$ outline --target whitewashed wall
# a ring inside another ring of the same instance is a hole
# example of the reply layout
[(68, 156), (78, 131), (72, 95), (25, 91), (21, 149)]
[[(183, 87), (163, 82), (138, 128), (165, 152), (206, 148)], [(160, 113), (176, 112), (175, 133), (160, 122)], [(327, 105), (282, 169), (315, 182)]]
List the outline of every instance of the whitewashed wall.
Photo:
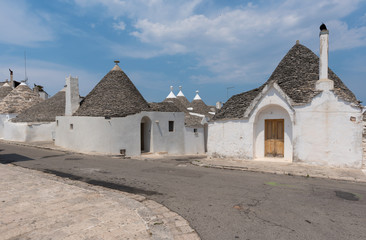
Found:
[[(102, 117), (75, 117), (71, 116), (57, 117), (58, 125), (56, 128), (56, 135), (55, 144), (65, 148), (81, 152), (112, 154), (120, 154), (120, 149), (126, 149), (126, 156), (135, 156), (140, 155), (141, 151), (140, 126), (142, 118), (146, 116), (151, 120), (151, 131), (150, 152), (167, 152), (170, 154), (184, 154), (184, 113), (143, 112), (138, 114), (132, 115), (122, 118), (116, 118), (106, 119)], [(174, 131), (169, 133), (168, 125), (168, 121), (174, 121)], [(73, 124), (73, 129), (70, 129), (70, 124)]]
[(4, 138), (4, 126), (5, 122), (6, 122), (13, 118), (17, 116), (17, 114), (0, 114), (0, 138)]
[(10, 121), (4, 122), (4, 133), (3, 138), (10, 141), (29, 142), (48, 141), (52, 141), (55, 129), (56, 122), (36, 123), (14, 123)]
[(339, 99), (332, 92), (328, 91), (322, 93), (313, 99), (312, 103), (302, 107), (296, 107), (296, 123), (294, 144), (294, 160), (313, 164), (334, 166), (339, 167), (348, 167), (359, 168), (362, 164), (362, 114), (360, 108), (353, 107), (349, 104)]
[(210, 122), (208, 128), (208, 141), (207, 146), (208, 150), (207, 155), (214, 157), (227, 157), (244, 158), (249, 159), (253, 158), (253, 124), (248, 122), (248, 120), (233, 120), (229, 121), (220, 121)]
[[(198, 128), (185, 127), (184, 137), (185, 139), (185, 154), (203, 154), (205, 153), (204, 142), (204, 127)], [(197, 129), (197, 131), (195, 134), (194, 129)]]

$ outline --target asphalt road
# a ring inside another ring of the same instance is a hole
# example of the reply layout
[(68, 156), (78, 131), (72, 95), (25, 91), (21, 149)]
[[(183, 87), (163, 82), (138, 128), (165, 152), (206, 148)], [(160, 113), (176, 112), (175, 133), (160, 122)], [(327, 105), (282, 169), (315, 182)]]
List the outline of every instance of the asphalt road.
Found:
[(194, 166), (190, 164), (191, 159), (185, 158), (156, 159), (152, 160), (139, 160), (92, 156), (4, 144), (0, 144), (0, 163), (4, 164), (9, 163), (83, 181), (124, 191), (143, 195), (164, 205), (184, 217), (198, 233), (202, 239), (354, 239), (366, 239), (366, 184), (340, 181), (248, 172), (213, 169)]

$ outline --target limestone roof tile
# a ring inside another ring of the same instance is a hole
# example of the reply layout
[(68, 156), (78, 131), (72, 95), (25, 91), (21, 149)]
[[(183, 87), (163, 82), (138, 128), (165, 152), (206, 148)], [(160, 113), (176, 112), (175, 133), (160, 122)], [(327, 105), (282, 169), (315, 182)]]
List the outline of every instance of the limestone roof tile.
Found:
[(56, 120), (56, 116), (65, 116), (65, 90), (63, 89), (50, 98), (37, 104), (32, 106), (21, 113), (11, 120), (14, 122), (53, 122)]
[(4, 98), (0, 101), (0, 113), (4, 114), (9, 113), (19, 113), (36, 104), (43, 101), (44, 100), (40, 98), (38, 94), (32, 91), (26, 84), (23, 83), (19, 85), (13, 90)]
[(122, 71), (120, 67), (114, 67), (111, 71), (106, 74), (103, 78), (86, 97), (82, 101), (78, 110), (74, 114), (74, 116), (90, 116), (99, 117), (103, 116), (114, 117), (123, 117), (141, 112), (142, 111), (147, 111), (151, 108), (149, 105), (127, 75)]

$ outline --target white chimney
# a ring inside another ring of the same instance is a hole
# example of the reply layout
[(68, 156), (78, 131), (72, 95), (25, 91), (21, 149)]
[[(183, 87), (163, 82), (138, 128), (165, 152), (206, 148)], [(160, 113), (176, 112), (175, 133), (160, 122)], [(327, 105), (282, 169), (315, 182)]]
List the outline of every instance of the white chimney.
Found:
[(218, 110), (222, 108), (222, 102), (218, 101), (216, 104), (216, 109), (218, 109)]
[(328, 67), (329, 45), (329, 32), (326, 27), (324, 23), (320, 26), (320, 30), (321, 30), (319, 35), (320, 39), (320, 43), (319, 62), (319, 79), (316, 83), (316, 90), (326, 91), (333, 90), (334, 88), (334, 82), (328, 78)]
[(74, 77), (68, 76), (70, 77), (66, 77), (66, 90), (65, 95), (66, 99), (65, 112), (65, 116), (72, 116), (73, 113), (78, 109), (80, 100), (79, 91), (78, 81), (78, 77), (72, 78)]

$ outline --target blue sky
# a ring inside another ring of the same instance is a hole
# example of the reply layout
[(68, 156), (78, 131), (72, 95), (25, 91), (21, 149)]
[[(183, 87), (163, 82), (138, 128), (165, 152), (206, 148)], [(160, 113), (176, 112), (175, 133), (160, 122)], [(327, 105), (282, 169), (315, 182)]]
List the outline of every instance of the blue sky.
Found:
[(226, 101), (227, 97), (257, 87), (267, 80), (279, 62), (297, 40), (318, 54), (319, 42), (319, 25), (325, 22), (330, 32), (330, 47), (329, 66), (356, 95), (366, 105), (366, 0), (309, 0), (305, 1), (283, 0), (244, 1), (184, 0), (167, 1), (163, 0), (15, 0), (0, 0), (0, 82), (10, 77), (8, 68), (13, 69), (16, 81), (24, 79), (24, 50), (27, 56), (27, 75), (31, 86), (35, 83), (42, 85), (51, 96), (64, 87), (66, 75), (78, 76), (81, 95), (85, 96), (114, 65), (113, 60), (120, 60), (120, 66), (135, 84), (147, 101), (161, 102), (169, 93), (169, 85), (174, 86), (174, 90), (177, 95), (179, 85), (183, 86), (183, 92), (189, 100), (193, 99), (196, 89), (200, 91), (201, 98), (208, 104), (213, 104), (217, 101)]

